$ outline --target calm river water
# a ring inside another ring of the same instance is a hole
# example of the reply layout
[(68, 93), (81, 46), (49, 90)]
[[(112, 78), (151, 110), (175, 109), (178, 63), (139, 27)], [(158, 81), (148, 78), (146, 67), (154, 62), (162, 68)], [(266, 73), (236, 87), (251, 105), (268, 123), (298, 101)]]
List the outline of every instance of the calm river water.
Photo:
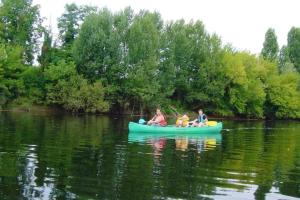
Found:
[(219, 134), (203, 135), (151, 135), (129, 134), (127, 128), (130, 118), (125, 118), (101, 116), (43, 115), (37, 115), (26, 113), (0, 113), (0, 199), (131, 199), (239, 199), (300, 199), (300, 122), (290, 121), (223, 121), (224, 130)]

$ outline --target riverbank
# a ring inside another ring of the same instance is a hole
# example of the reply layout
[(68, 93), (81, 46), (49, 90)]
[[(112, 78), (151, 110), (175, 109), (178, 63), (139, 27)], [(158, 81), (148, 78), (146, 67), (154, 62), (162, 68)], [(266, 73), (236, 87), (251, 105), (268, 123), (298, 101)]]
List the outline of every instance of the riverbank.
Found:
[[(35, 114), (65, 114), (72, 113), (60, 107), (56, 106), (37, 105), (33, 104), (20, 104), (12, 103), (14, 104), (9, 104), (5, 107), (2, 109), (0, 109), (0, 112), (29, 112)], [(209, 119), (220, 120), (230, 120), (239, 121), (239, 120), (243, 121), (247, 120), (248, 121), (272, 120), (292, 120), (299, 121), (300, 119), (291, 119), (285, 118), (287, 119), (267, 118), (252, 118), (240, 116), (222, 116), (214, 114), (207, 113)], [(117, 112), (95, 113), (97, 114), (86, 113), (80, 112), (74, 113), (72, 114), (79, 115), (85, 114), (92, 115), (118, 115), (135, 117), (139, 117), (150, 118), (152, 113), (148, 113), (143, 115), (126, 111), (121, 113)], [(197, 113), (192, 111), (180, 111), (180, 113), (185, 113), (192, 119), (197, 117)], [(170, 119), (176, 118), (176, 114), (171, 112), (166, 114), (166, 117)]]
[(66, 113), (68, 112), (58, 107), (52, 106), (39, 105), (25, 104), (20, 105), (12, 104), (8, 104), (8, 105), (1, 109), (0, 108), (0, 112), (29, 112), (35, 114), (59, 114)]

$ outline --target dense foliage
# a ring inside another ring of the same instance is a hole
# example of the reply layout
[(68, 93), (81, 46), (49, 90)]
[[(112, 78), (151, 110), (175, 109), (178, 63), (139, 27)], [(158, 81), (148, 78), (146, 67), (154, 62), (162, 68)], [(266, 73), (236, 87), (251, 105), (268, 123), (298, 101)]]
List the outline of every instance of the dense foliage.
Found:
[[(30, 99), (31, 103), (53, 105), (57, 105), (74, 112), (146, 112), (157, 106), (162, 106), (166, 111), (170, 104), (190, 110), (195, 110), (202, 106), (208, 113), (228, 116), (293, 118), (300, 118), (299, 68), (300, 64), (300, 28), (293, 27), (288, 34), (288, 43), (279, 50), (275, 29), (269, 29), (266, 34), (261, 56), (257, 56), (245, 51), (237, 51), (229, 45), (223, 45), (221, 39), (215, 34), (208, 34), (202, 21), (192, 21), (187, 23), (183, 20), (164, 22), (159, 13), (146, 11), (135, 13), (130, 7), (113, 14), (109, 9), (98, 9), (94, 7), (78, 6), (74, 4), (66, 5), (65, 11), (58, 21), (60, 35), (54, 43), (52, 34), (49, 28), (42, 28), (44, 42), (41, 47), (41, 52), (38, 57), (39, 67), (30, 66), (32, 51), (33, 47), (37, 45), (36, 38), (38, 34), (32, 34), (40, 24), (38, 7), (33, 5), (30, 0), (4, 0), (1, 5), (0, 14), (1, 19), (0, 30), (1, 41), (0, 50), (0, 105), (22, 98)], [(30, 7), (23, 12), (24, 16), (28, 15), (33, 16), (31, 20), (25, 22), (29, 25), (21, 29), (25, 40), (19, 40), (13, 31), (20, 28), (18, 24), (8, 23), (6, 19), (11, 20), (7, 13), (13, 13), (14, 6), (18, 8)], [(11, 30), (9, 40), (6, 30)]]
[(34, 53), (37, 53), (38, 47), (38, 40), (40, 37), (42, 32), (42, 28), (41, 24), (42, 20), (39, 13), (39, 6), (35, 5), (34, 7), (32, 4), (32, 0), (1, 0), (0, 13), (0, 35), (2, 40), (8, 43), (21, 46), (24, 50), (23, 56), (27, 63), (32, 63), (34, 58)]

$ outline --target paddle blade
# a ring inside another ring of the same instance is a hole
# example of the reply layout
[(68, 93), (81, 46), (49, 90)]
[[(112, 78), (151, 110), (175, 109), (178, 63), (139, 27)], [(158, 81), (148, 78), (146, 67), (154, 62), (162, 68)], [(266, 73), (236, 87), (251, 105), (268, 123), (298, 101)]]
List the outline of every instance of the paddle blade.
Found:
[(217, 122), (215, 121), (208, 121), (206, 124), (209, 126), (216, 126), (217, 124)]

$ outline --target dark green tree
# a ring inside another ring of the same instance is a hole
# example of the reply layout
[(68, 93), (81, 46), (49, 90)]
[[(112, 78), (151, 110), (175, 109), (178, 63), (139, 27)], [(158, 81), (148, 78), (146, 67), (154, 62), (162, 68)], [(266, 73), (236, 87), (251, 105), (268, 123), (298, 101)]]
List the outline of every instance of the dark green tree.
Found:
[(92, 13), (96, 12), (97, 8), (96, 7), (86, 6), (77, 6), (77, 5), (73, 3), (71, 4), (66, 4), (65, 7), (65, 11), (62, 15), (58, 20), (58, 27), (60, 36), (62, 43), (63, 46), (66, 46), (72, 44), (79, 32), (80, 25), (83, 21), (86, 16)]
[[(189, 81), (188, 77), (189, 71), (189, 66), (191, 66), (191, 58), (193, 50), (191, 41), (188, 37), (188, 26), (186, 25), (184, 20), (179, 20), (166, 25), (166, 30), (163, 36), (166, 34), (168, 38), (168, 42), (163, 53), (169, 53), (168, 57), (163, 60), (170, 62), (171, 67), (173, 64), (173, 70), (175, 74), (174, 83), (175, 88), (173, 96), (175, 100), (183, 103), (189, 88)], [(162, 64), (166, 64), (163, 61)]]
[(160, 86), (157, 75), (158, 71), (159, 57), (159, 47), (160, 31), (163, 25), (159, 13), (152, 13), (145, 11), (141, 11), (135, 18), (135, 19), (129, 30), (128, 43), (129, 55), (129, 64), (127, 68), (128, 75), (126, 84), (129, 92), (133, 98), (132, 98), (139, 106), (141, 114), (145, 108), (153, 106), (158, 106), (152, 104), (159, 104), (158, 99), (163, 94), (159, 94)]
[(53, 57), (52, 37), (52, 34), (50, 30), (45, 30), (44, 33), (44, 41), (41, 50), (41, 54), (38, 58), (38, 61), (42, 67), (43, 68), (47, 66), (52, 62), (54, 58)]
[(56, 65), (52, 65), (45, 69), (44, 74), (46, 83), (45, 88), (47, 92), (46, 99), (47, 103), (51, 105), (57, 105), (61, 106), (67, 110), (74, 112), (107, 112), (109, 108), (109, 104), (104, 100), (105, 91), (100, 81), (95, 81), (97, 82), (91, 84), (90, 82), (77, 73), (75, 63), (65, 63), (63, 60)]
[(45, 104), (45, 98), (46, 94), (45, 87), (45, 78), (43, 72), (44, 68), (33, 66), (28, 66), (21, 76), (21, 79), (24, 85), (24, 94), (21, 96), (27, 98), (29, 103), (41, 104), (41, 105)]
[(291, 61), (294, 65), (296, 69), (300, 72), (300, 28), (292, 27), (288, 34), (288, 41), (287, 46), (289, 53), (289, 57)]
[(289, 72), (297, 71), (294, 66), (294, 65), (291, 61), (289, 55), (289, 49), (285, 45), (280, 49), (279, 58), (279, 65), (278, 63), (279, 71), (280, 73)]
[(76, 62), (78, 70), (81, 73), (90, 80), (102, 79), (106, 79), (105, 75), (107, 71), (111, 65), (112, 57), (116, 52), (114, 47), (112, 45), (111, 35), (113, 30), (113, 16), (111, 12), (107, 9), (103, 9), (97, 14), (92, 14), (88, 16), (82, 25), (79, 36), (75, 42), (74, 51), (74, 58)]
[(274, 29), (270, 28), (269, 28), (266, 33), (265, 36), (265, 40), (263, 44), (263, 48), (261, 52), (261, 55), (266, 59), (273, 61), (277, 60), (278, 56), (279, 48), (277, 40), (277, 37)]
[(0, 42), (0, 92), (2, 101), (1, 99), (2, 104), (6, 103), (8, 100), (20, 97), (23, 93), (24, 91), (24, 87), (23, 82), (21, 78), (22, 74), (25, 69), (24, 63), (22, 55), (23, 55), (23, 51), (22, 47), (18, 46), (13, 46), (3, 43), (5, 42)]
[(166, 24), (168, 25), (165, 25), (162, 31), (161, 31), (159, 51), (159, 60), (160, 60), (158, 68), (158, 80), (162, 87), (160, 89), (160, 93), (165, 95), (165, 97), (170, 97), (173, 95), (176, 88), (175, 86), (176, 74), (174, 60), (174, 43), (170, 41), (172, 41), (172, 29), (170, 24)]
[(4, 63), (6, 61), (7, 57), (6, 49), (4, 44), (1, 44), (0, 49), (0, 108), (6, 103), (8, 99), (9, 93), (8, 89), (4, 83), (4, 72), (5, 68)]
[(13, 45), (17, 45), (22, 47), (24, 51), (25, 61), (28, 63), (32, 63), (34, 59), (34, 54), (37, 53), (39, 47), (38, 40), (41, 36), (42, 30), (41, 22), (42, 22), (39, 11), (39, 5), (32, 5), (32, 0), (2, 0), (0, 7), (0, 34), (2, 39), (6, 42)]

